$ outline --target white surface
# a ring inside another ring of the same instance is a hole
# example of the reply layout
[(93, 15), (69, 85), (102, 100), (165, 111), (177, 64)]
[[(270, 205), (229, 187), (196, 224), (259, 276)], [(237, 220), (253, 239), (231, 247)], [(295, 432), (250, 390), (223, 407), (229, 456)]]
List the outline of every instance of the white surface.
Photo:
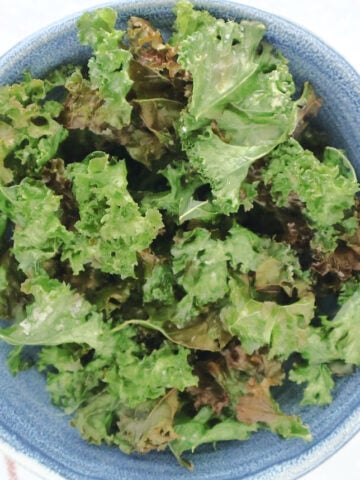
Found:
[(14, 451), (14, 449), (0, 440), (0, 480), (61, 480), (63, 479), (46, 468), (36, 463), (31, 459), (22, 454)]
[[(238, 3), (250, 5), (284, 17), (306, 28), (321, 38), (339, 53), (360, 73), (360, 51), (359, 44), (360, 2), (356, 0), (245, 0)], [(0, 33), (0, 55), (4, 53), (16, 43), (37, 30), (63, 17), (103, 2), (96, 0), (1, 0)], [(338, 480), (342, 478), (349, 480), (360, 480), (360, 433), (337, 453), (317, 468), (302, 478), (302, 480)], [(23, 467), (18, 467), (18, 480), (30, 480), (30, 474), (27, 475)], [(1, 479), (6, 480), (5, 471), (0, 471)]]

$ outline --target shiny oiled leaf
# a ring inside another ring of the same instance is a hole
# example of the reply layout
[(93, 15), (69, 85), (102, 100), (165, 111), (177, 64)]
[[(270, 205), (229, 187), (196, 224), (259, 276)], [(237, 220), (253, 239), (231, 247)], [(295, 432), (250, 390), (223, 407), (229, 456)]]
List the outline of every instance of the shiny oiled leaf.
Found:
[(132, 84), (128, 70), (130, 61), (132, 57), (131, 53), (127, 50), (121, 47), (121, 43), (125, 32), (116, 29), (115, 26), (117, 15), (114, 9), (108, 8), (103, 8), (92, 12), (88, 12), (82, 15), (78, 22), (79, 36), (81, 43), (89, 45), (93, 48), (93, 55), (88, 63), (90, 81), (92, 86), (98, 89), (104, 102), (99, 108), (98, 116), (102, 113), (106, 118), (107, 123), (113, 127), (119, 129), (129, 124), (132, 108), (126, 97), (131, 88)]
[(0, 124), (0, 180), (6, 184), (14, 180), (19, 181), (26, 176), (37, 177), (45, 163), (55, 156), (61, 143), (67, 138), (68, 133), (57, 120), (63, 107), (60, 103), (53, 100), (47, 100), (46, 96), (51, 87), (48, 82), (38, 79), (34, 79), (28, 74), (25, 74), (23, 82), (9, 86), (0, 86), (0, 109), (1, 113)]
[(18, 321), (11, 326), (0, 330), (0, 338), (13, 345), (57, 345), (65, 343), (84, 343), (94, 347), (98, 346), (99, 338), (103, 331), (101, 315), (97, 313), (93, 306), (79, 294), (71, 290), (68, 285), (44, 276), (39, 276), (34, 279), (27, 280), (23, 286), (24, 293), (34, 296), (34, 301), (26, 307), (25, 318)]
[(84, 265), (91, 264), (105, 272), (118, 274), (124, 277), (134, 276), (134, 268), (137, 263), (137, 252), (147, 248), (162, 226), (161, 216), (156, 209), (149, 209), (145, 215), (141, 214), (138, 206), (127, 190), (126, 166), (124, 161), (116, 161), (110, 162), (109, 156), (103, 152), (95, 152), (82, 163), (72, 164), (67, 167), (67, 174), (73, 183), (74, 194), (79, 206), (80, 219), (75, 225), (75, 230), (72, 234), (72, 238), (64, 248), (62, 259), (69, 259), (75, 274), (84, 269)]
[(26, 178), (20, 184), (7, 187), (0, 185), (0, 204), (2, 209), (15, 225), (13, 236), (13, 253), (19, 264), (20, 269), (28, 275), (34, 275), (45, 271), (45, 262), (57, 255), (64, 244), (69, 241), (71, 235), (61, 223), (60, 196), (56, 195), (40, 181)]
[[(239, 24), (229, 21), (210, 19), (206, 15), (196, 31), (191, 31), (191, 23), (198, 24), (197, 13), (188, 26), (182, 24), (182, 30), (190, 32), (182, 41), (179, 50), (179, 62), (192, 73), (193, 85), (191, 98), (187, 109), (182, 115), (178, 130), (183, 142), (183, 147), (193, 165), (210, 183), (217, 203), (224, 212), (229, 213), (237, 210), (240, 205), (240, 187), (247, 174), (250, 165), (257, 159), (267, 154), (277, 145), (286, 140), (295, 128), (297, 108), (291, 97), (296, 89), (285, 59), (262, 41), (266, 26), (258, 22), (244, 20)], [(187, 4), (180, 6), (179, 11), (191, 9)]]
[(270, 346), (270, 356), (286, 359), (295, 351), (300, 352), (306, 344), (309, 334), (309, 325), (314, 315), (314, 297), (312, 293), (289, 305), (280, 305), (272, 301), (258, 301), (251, 298), (248, 287), (239, 279), (232, 278), (229, 282), (230, 290), (230, 303), (222, 309), (220, 315), (225, 329), (240, 339), (242, 347), (249, 354), (266, 345)]
[(223, 327), (220, 320), (216, 314), (210, 314), (205, 318), (199, 318), (187, 326), (180, 328), (172, 323), (177, 312), (170, 308), (166, 309), (149, 311), (150, 317), (146, 320), (129, 320), (123, 323), (120, 328), (124, 328), (128, 325), (136, 325), (145, 329), (155, 330), (160, 333), (166, 338), (172, 342), (194, 350), (214, 351), (221, 351), (233, 337)]
[[(294, 193), (304, 205), (304, 212), (316, 235), (313, 241), (314, 246), (325, 251), (335, 250), (340, 234), (337, 225), (344, 221), (348, 212), (354, 204), (354, 197), (359, 187), (355, 178), (344, 169), (344, 162), (339, 152), (338, 156), (332, 149), (326, 152), (324, 162), (320, 162), (310, 150), (304, 150), (298, 142), (292, 139), (275, 148), (270, 156), (270, 162), (264, 173), (264, 181), (270, 188), (271, 193), (276, 204), (282, 207), (286, 207)], [(354, 233), (356, 226), (356, 222), (349, 224), (349, 231)], [(292, 175), (287, 174), (290, 167)]]
[(127, 409), (123, 412), (118, 423), (120, 440), (119, 444), (120, 448), (124, 449), (124, 444), (127, 444), (125, 448), (129, 451), (137, 451), (141, 453), (147, 453), (153, 450), (161, 451), (168, 447), (170, 442), (179, 437), (173, 427), (174, 417), (179, 407), (178, 394), (177, 390), (171, 390), (166, 394), (151, 408), (143, 408), (139, 407), (131, 410)]
[(272, 397), (267, 380), (263, 380), (260, 384), (253, 381), (249, 381), (247, 387), (247, 393), (239, 398), (236, 408), (237, 419), (250, 425), (258, 423), (266, 424), (272, 431), (286, 438), (302, 438), (308, 441), (312, 439), (309, 428), (302, 423), (300, 417), (293, 415), (287, 415), (281, 411), (280, 407)]

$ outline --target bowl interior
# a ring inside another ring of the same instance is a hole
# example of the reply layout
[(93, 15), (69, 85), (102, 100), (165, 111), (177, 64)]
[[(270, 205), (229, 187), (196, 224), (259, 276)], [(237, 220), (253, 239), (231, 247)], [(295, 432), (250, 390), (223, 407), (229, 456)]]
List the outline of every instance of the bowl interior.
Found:
[[(143, 478), (153, 480), (161, 478), (174, 480), (189, 478), (189, 472), (179, 467), (170, 453), (125, 456), (116, 448), (90, 446), (83, 441), (76, 430), (69, 426), (69, 417), (51, 405), (45, 386), (45, 379), (35, 371), (22, 372), (14, 379), (5, 365), (9, 347), (0, 342), (0, 436), (17, 449), (31, 456), (68, 479), (85, 480), (129, 480)], [(195, 471), (191, 474), (192, 478), (227, 480), (244, 479), (291, 479), (306, 472), (340, 447), (360, 426), (360, 400), (358, 394), (360, 372), (337, 381), (332, 405), (322, 408), (316, 407), (308, 408), (300, 407), (301, 389), (292, 384), (278, 392), (278, 400), (286, 412), (298, 414), (310, 425), (314, 438), (312, 444), (298, 440), (282, 440), (268, 432), (255, 433), (249, 441), (220, 444), (215, 450), (209, 446), (198, 449), (195, 458)], [(284, 56), (290, 59), (290, 68), (299, 87), (308, 79), (325, 102), (318, 120), (328, 134), (332, 145), (345, 149), (357, 172), (360, 176), (360, 131), (357, 125), (360, 109), (360, 80), (354, 70), (334, 52), (313, 36), (299, 27), (279, 18), (255, 9), (226, 1), (194, 2), (196, 6), (205, 8), (216, 16), (232, 19), (250, 18), (262, 21), (268, 26), (267, 39), (283, 52)], [(76, 33), (76, 17), (72, 17), (50, 27), (26, 40), (0, 59), (0, 84), (17, 81), (26, 68), (35, 76), (41, 76), (61, 63), (83, 63), (91, 52), (78, 44)], [(136, 1), (111, 4), (119, 13), (119, 26), (124, 27), (129, 14), (146, 17), (167, 33), (174, 19), (172, 11), (174, 2), (158, 1)]]

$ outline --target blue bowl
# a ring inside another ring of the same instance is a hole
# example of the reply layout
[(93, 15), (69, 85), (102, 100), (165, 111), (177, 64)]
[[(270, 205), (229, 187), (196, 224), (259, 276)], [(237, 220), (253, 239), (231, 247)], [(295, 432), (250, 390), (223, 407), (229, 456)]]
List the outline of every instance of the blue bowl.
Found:
[[(199, 448), (194, 457), (195, 471), (191, 473), (179, 467), (170, 452), (126, 456), (116, 448), (92, 446), (83, 441), (76, 430), (69, 425), (69, 418), (50, 403), (43, 376), (34, 370), (18, 374), (17, 378), (12, 377), (5, 364), (9, 346), (0, 344), (0, 438), (18, 451), (68, 479), (81, 480), (165, 480), (196, 479), (238, 480), (242, 479), (283, 480), (294, 479), (310, 470), (336, 451), (360, 429), (360, 372), (338, 380), (334, 392), (334, 402), (326, 407), (300, 408), (301, 390), (295, 385), (290, 385), (280, 392), (278, 400), (287, 413), (301, 415), (305, 423), (310, 425), (314, 438), (309, 444), (299, 440), (283, 440), (267, 432), (256, 433), (246, 442), (220, 443), (215, 450), (210, 446)], [(319, 122), (327, 132), (333, 145), (345, 149), (360, 177), (360, 130), (357, 125), (360, 114), (360, 79), (356, 72), (337, 54), (313, 35), (299, 27), (268, 13), (227, 1), (194, 1), (196, 6), (205, 8), (216, 16), (232, 19), (250, 18), (262, 21), (268, 26), (267, 39), (284, 53), (290, 61), (290, 68), (299, 87), (306, 80), (310, 81), (325, 102), (319, 117)], [(60, 64), (85, 62), (91, 52), (78, 43), (76, 32), (77, 14), (45, 29), (22, 42), (0, 59), (0, 85), (21, 79), (22, 71), (29, 68), (34, 76), (41, 76)], [(173, 21), (173, 2), (164, 0), (142, 1), (136, 0), (108, 4), (119, 12), (119, 27), (124, 27), (129, 14), (148, 18), (164, 31), (168, 31)]]

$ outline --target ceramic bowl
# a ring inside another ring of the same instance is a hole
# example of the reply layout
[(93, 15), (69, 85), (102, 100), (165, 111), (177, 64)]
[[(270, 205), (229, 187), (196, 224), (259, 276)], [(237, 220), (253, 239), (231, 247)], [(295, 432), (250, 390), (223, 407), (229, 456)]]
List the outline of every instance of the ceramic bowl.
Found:
[[(294, 385), (286, 388), (279, 394), (279, 401), (285, 411), (291, 414), (300, 414), (306, 423), (310, 425), (314, 438), (310, 444), (299, 440), (283, 440), (267, 432), (260, 432), (253, 435), (249, 441), (219, 444), (215, 450), (208, 446), (198, 449), (194, 456), (195, 470), (191, 474), (179, 466), (170, 453), (125, 456), (116, 448), (92, 446), (83, 441), (76, 430), (69, 425), (69, 418), (50, 404), (43, 377), (35, 371), (24, 372), (13, 378), (4, 364), (10, 347), (0, 343), (0, 438), (15, 449), (66, 478), (76, 480), (178, 480), (182, 479), (221, 480), (288, 480), (296, 478), (320, 463), (343, 445), (360, 427), (360, 371), (349, 377), (338, 380), (334, 391), (334, 402), (325, 408), (315, 407), (310, 408), (300, 407), (301, 390)], [(311, 81), (324, 101), (319, 120), (334, 145), (345, 149), (356, 170), (360, 174), (360, 130), (357, 125), (360, 114), (360, 79), (354, 70), (332, 50), (313, 35), (299, 27), (273, 15), (228, 1), (194, 1), (196, 7), (204, 7), (216, 16), (232, 19), (250, 18), (262, 21), (268, 26), (267, 39), (283, 52), (290, 61), (290, 68), (299, 87), (305, 80)], [(0, 84), (17, 81), (25, 69), (30, 69), (33, 75), (41, 76), (59, 64), (84, 62), (89, 55), (89, 50), (79, 45), (76, 33), (77, 15), (52, 25), (22, 42), (0, 59)], [(168, 30), (172, 23), (174, 2), (158, 0), (148, 1), (120, 1), (111, 5), (119, 12), (119, 25), (124, 27), (129, 14), (147, 17), (163, 30)]]

